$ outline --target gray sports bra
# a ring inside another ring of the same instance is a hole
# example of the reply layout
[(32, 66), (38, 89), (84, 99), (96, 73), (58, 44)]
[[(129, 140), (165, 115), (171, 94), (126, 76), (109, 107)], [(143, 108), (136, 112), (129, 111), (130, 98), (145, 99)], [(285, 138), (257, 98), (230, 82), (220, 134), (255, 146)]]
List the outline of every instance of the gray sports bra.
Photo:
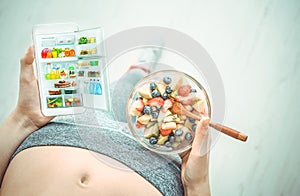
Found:
[(141, 146), (131, 135), (128, 130), (127, 124), (114, 121), (110, 114), (102, 112), (96, 112), (92, 110), (88, 110), (88, 111), (80, 115), (57, 117), (54, 120), (44, 127), (33, 133), (21, 144), (13, 155), (12, 158), (25, 149), (37, 146), (69, 146), (82, 148), (101, 153), (119, 161), (135, 171), (155, 186), (163, 195), (170, 196), (177, 196), (184, 195), (183, 187), (181, 182), (180, 169), (180, 160), (178, 156), (173, 156), (161, 155), (150, 151)]

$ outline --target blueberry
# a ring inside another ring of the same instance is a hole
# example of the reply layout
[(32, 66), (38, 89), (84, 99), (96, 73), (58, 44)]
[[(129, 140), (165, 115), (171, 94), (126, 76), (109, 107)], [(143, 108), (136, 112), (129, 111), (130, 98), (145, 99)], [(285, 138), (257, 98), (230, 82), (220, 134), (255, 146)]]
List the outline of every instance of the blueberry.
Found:
[(163, 93), (161, 97), (165, 100), (168, 99), (168, 95), (165, 91), (165, 93)]
[(167, 141), (166, 141), (164, 145), (167, 147), (171, 147), (172, 146), (171, 142)]
[(158, 119), (158, 114), (159, 116), (158, 112), (154, 111), (156, 112), (152, 112), (152, 117), (156, 119), (157, 117)]
[(192, 130), (195, 131), (196, 131), (197, 125), (198, 124), (193, 124), (192, 126)]
[(198, 91), (195, 89), (190, 89), (191, 94), (192, 93), (196, 93)]
[(171, 137), (170, 135), (168, 139), (169, 141), (171, 143), (175, 142), (175, 138), (176, 139), (174, 135), (171, 135)]
[(194, 123), (195, 121), (195, 119), (188, 117), (190, 118), (188, 118), (191, 123)]
[(169, 84), (173, 81), (172, 80), (171, 78), (166, 76), (166, 77), (163, 78), (163, 82), (168, 85)]
[(185, 139), (189, 141), (192, 140), (193, 137), (191, 133), (186, 133), (185, 138)]
[(147, 115), (151, 114), (152, 110), (151, 112), (151, 107), (149, 106), (144, 106), (143, 113), (145, 114), (149, 114)]
[(152, 144), (156, 144), (157, 142), (157, 138), (152, 136), (151, 138), (150, 136), (149, 143)]
[(181, 129), (177, 129), (175, 132), (176, 137), (177, 136), (181, 136), (183, 134), (183, 130)]
[(172, 90), (170, 86), (166, 86), (166, 90), (165, 90), (167, 94), (171, 94), (172, 92)]
[(152, 91), (156, 89), (156, 83), (155, 82), (151, 82), (150, 84), (150, 88)]
[(153, 90), (151, 95), (152, 95), (153, 98), (158, 97), (161, 95), (159, 91), (155, 89), (156, 90)]

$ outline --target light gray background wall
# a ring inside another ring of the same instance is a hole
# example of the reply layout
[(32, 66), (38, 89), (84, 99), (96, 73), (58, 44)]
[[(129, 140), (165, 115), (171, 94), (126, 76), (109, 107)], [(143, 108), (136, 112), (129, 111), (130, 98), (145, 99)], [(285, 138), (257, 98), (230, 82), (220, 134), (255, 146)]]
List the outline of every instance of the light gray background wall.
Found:
[(212, 195), (223, 196), (283, 195), (292, 196), (300, 195), (300, 180), (298, 176), (300, 172), (299, 118), (300, 114), (299, 94), (300, 72), (299, 68), (300, 52), (300, 0), (226, 0), (222, 1), (212, 0), (189, 0), (185, 1), (175, 0), (128, 1), (106, 0), (80, 1), (61, 0), (41, 1), (28, 0), (24, 1), (12, 0), (0, 0), (0, 57), (1, 61), (0, 78), (0, 122), (2, 122), (16, 104), (18, 92), (19, 59), (31, 42), (31, 29), (34, 24), (72, 21), (78, 23), (81, 28), (92, 27), (100, 25), (104, 27), (106, 37), (132, 27), (148, 25), (155, 25), (169, 27), (190, 35), (205, 47), (217, 65), (225, 86), (227, 111), (225, 123), (244, 130), (249, 136), (247, 143), (237, 142), (225, 136), (221, 137), (211, 153), (211, 179)]

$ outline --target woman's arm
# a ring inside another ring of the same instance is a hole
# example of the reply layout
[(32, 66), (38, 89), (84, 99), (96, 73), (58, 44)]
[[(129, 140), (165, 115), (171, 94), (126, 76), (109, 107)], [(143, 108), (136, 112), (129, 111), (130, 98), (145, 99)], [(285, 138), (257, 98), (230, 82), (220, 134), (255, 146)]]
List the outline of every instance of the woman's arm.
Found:
[(192, 146), (190, 150), (181, 154), (180, 155), (182, 159), (182, 174), (181, 172), (182, 181), (185, 191), (186, 196), (210, 196), (209, 173), (209, 140), (207, 136), (208, 134), (208, 126), (210, 119), (208, 118), (203, 118), (197, 126), (194, 140)]
[(1, 126), (0, 129), (0, 156), (1, 154), (0, 163), (0, 185), (1, 183), (3, 178), (11, 156), (15, 151), (16, 149), (25, 138), (36, 129), (36, 128), (29, 118), (21, 114), (21, 112), (16, 109), (15, 109)]
[(31, 46), (20, 62), (21, 69), (20, 76), (20, 84), (19, 97), (18, 102), (16, 107), (9, 116), (6, 120), (0, 127), (0, 186), (2, 181), (11, 156), (15, 151), (22, 141), (30, 134), (41, 127), (48, 123), (53, 117), (46, 117), (42, 115), (40, 108), (39, 94), (37, 82), (34, 72), (33, 66), (34, 56), (33, 47)]

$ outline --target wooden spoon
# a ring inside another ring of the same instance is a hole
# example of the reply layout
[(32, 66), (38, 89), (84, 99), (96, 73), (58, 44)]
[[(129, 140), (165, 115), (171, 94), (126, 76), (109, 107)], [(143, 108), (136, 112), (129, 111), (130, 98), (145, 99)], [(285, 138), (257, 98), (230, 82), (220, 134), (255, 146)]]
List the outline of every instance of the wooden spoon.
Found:
[[(211, 123), (210, 121), (209, 126), (229, 136), (234, 138), (245, 142), (247, 140), (248, 136), (238, 131), (220, 124), (212, 122)], [(180, 103), (176, 101), (174, 101), (171, 111), (172, 113), (181, 114), (185, 115), (196, 120), (200, 121), (202, 117), (202, 115), (200, 116), (193, 113), (189, 111)]]

